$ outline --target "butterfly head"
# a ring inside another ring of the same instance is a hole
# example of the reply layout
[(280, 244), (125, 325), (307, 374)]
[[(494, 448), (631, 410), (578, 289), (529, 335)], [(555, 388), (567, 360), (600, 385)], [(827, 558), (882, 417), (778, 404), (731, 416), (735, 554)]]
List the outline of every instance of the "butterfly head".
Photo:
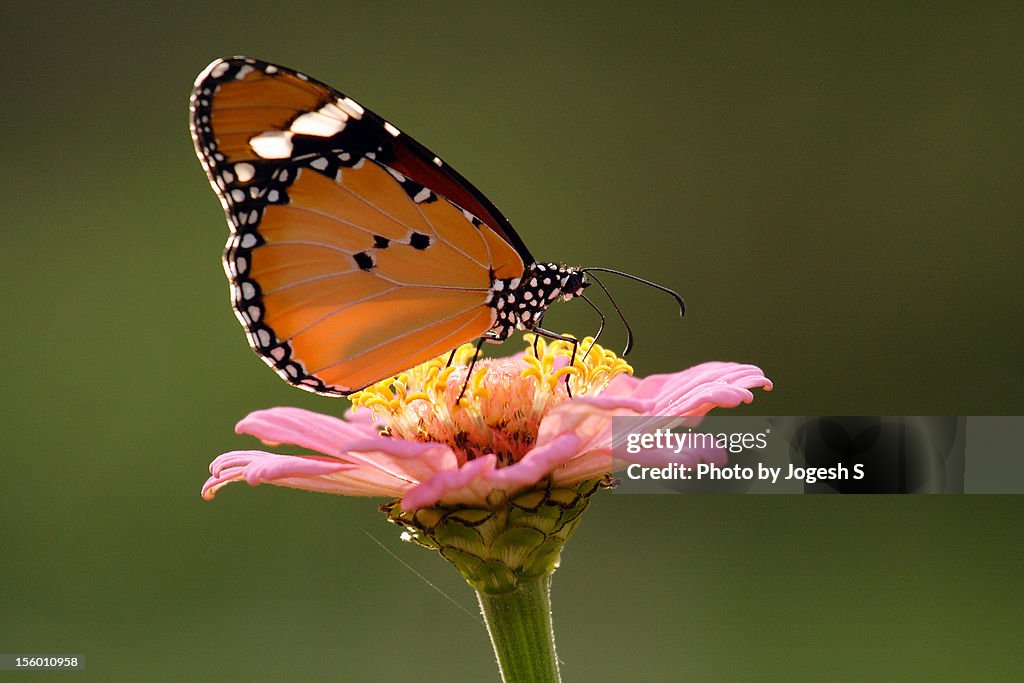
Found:
[(567, 301), (575, 297), (580, 296), (590, 283), (585, 272), (581, 269), (553, 263), (534, 263), (526, 270), (518, 289), (523, 298), (529, 293), (547, 306), (556, 300)]
[(569, 267), (562, 267), (563, 276), (561, 288), (561, 299), (567, 301), (575, 297), (581, 296), (586, 288), (590, 286), (591, 282), (589, 281), (585, 272), (581, 269)]

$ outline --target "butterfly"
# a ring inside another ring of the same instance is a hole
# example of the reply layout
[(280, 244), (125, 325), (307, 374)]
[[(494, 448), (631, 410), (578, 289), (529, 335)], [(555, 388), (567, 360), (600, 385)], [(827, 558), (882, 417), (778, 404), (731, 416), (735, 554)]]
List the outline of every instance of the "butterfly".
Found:
[[(432, 152), (392, 124), (346, 95), (293, 69), (245, 57), (214, 60), (197, 78), (190, 100), (190, 127), (197, 155), (225, 212), (230, 233), (223, 258), (235, 314), (245, 329), (250, 346), (287, 382), (320, 395), (345, 396), (476, 339), (501, 342), (518, 329), (576, 344), (576, 340), (544, 330), (541, 322), (550, 303), (583, 296), (594, 271), (620, 272), (602, 268), (578, 268), (536, 260), (510, 223), (481, 192)], [(684, 310), (678, 293), (629, 275), (673, 295)]]

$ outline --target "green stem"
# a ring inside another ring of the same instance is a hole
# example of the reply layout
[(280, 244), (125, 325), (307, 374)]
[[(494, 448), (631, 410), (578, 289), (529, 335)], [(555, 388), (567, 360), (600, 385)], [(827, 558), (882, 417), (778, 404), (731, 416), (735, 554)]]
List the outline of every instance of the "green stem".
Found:
[(560, 681), (550, 607), (550, 574), (542, 576), (521, 578), (516, 589), (510, 592), (496, 593), (478, 592), (478, 597), (498, 662), (502, 678), (505, 683), (556, 683)]

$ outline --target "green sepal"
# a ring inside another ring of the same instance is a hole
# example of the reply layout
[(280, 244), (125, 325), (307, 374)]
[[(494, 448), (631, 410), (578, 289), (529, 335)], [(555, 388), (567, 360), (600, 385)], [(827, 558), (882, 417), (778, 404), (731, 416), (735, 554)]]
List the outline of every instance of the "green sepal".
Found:
[(462, 505), (438, 505), (413, 511), (402, 511), (399, 499), (382, 505), (380, 509), (391, 522), (405, 529), (404, 539), (441, 553), (460, 573), (475, 590), (493, 594), (514, 591), (522, 580), (548, 575), (557, 567), (562, 547), (575, 529), (593, 494), (611, 483), (607, 477), (563, 487), (548, 486), (507, 497), (497, 492), (488, 497), (488, 507), (473, 507)]

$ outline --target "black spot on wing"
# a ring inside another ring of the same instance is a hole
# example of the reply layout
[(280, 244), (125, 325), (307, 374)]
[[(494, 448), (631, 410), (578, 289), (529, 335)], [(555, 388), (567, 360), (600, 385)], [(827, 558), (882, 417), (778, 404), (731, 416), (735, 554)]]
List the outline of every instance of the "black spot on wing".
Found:
[(373, 257), (365, 251), (354, 254), (353, 258), (358, 266), (363, 270), (371, 270), (375, 265)]

